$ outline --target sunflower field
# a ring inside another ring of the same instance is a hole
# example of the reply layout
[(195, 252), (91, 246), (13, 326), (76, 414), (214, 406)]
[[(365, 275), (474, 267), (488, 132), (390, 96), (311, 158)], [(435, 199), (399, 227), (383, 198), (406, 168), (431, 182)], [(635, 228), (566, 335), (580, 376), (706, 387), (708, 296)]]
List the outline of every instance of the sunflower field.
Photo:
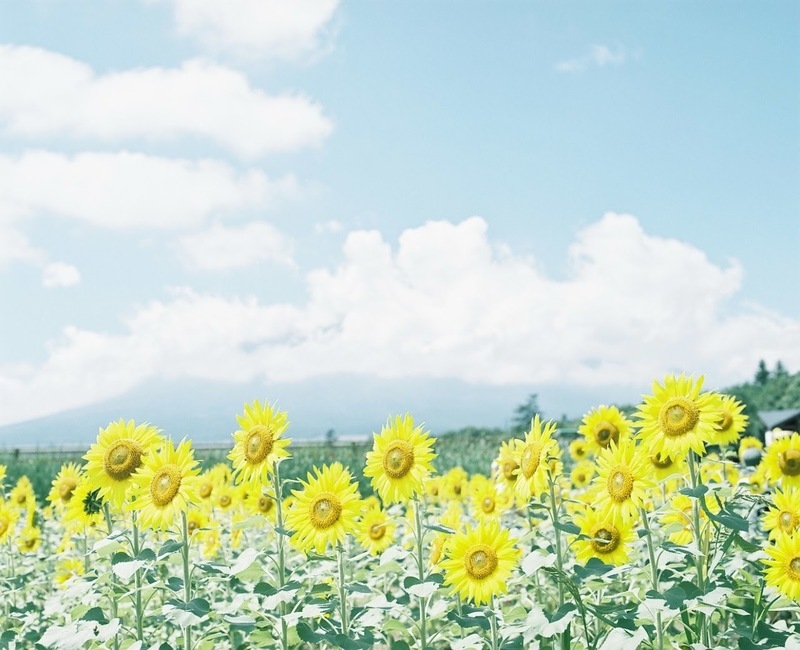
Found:
[(554, 423), (535, 417), (523, 437), (506, 439), (484, 457), (481, 471), (472, 474), (437, 450), (438, 441), (409, 415), (390, 416), (356, 467), (333, 458), (295, 479), (288, 415), (268, 402), (253, 401), (238, 415), (227, 460), (201, 470), (190, 439), (175, 442), (151, 424), (120, 420), (106, 425), (80, 461), (62, 464), (44, 503), (39, 503), (28, 476), (8, 481), (6, 466), (0, 464), (0, 648), (231, 649), (280, 648), (490, 649), (779, 648), (800, 648), (800, 433), (788, 432), (764, 449), (760, 440), (740, 437), (747, 423), (742, 404), (731, 397), (703, 390), (703, 377), (668, 375), (654, 385), (630, 419), (614, 406), (598, 406), (584, 416), (577, 438), (566, 444)]

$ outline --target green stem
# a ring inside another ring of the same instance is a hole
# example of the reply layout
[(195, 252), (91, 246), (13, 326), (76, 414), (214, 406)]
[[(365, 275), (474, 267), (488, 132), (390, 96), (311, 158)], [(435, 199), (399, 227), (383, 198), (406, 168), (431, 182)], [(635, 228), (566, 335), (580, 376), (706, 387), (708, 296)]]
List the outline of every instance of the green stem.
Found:
[[(181, 517), (182, 540), (183, 542), (182, 549), (184, 593), (184, 602), (188, 605), (191, 601), (192, 596), (191, 589), (191, 578), (189, 558), (189, 546), (188, 523), (186, 512), (182, 510)], [(187, 625), (184, 630), (184, 650), (191, 650), (192, 646), (192, 640), (191, 625)]]
[(84, 574), (87, 575), (90, 569), (90, 562), (88, 550), (88, 533), (85, 524), (83, 528), (82, 544), (83, 560), (84, 570)]
[[(136, 622), (136, 628), (137, 640), (144, 644), (143, 622), (144, 614), (142, 603), (142, 573), (140, 568), (137, 568), (134, 575), (135, 582), (134, 603)], [(138, 559), (140, 552), (140, 533), (137, 520), (137, 514), (134, 510), (132, 515), (133, 551), (134, 559)]]
[[(706, 556), (703, 548), (700, 499), (705, 497), (701, 495), (692, 500), (692, 524), (695, 542), (698, 552), (695, 556), (695, 561), (697, 577), (697, 585), (703, 595), (706, 591), (706, 577), (705, 572)], [(692, 489), (696, 490), (700, 484), (699, 469), (695, 452), (689, 450), (689, 466)], [(708, 623), (706, 617), (703, 613), (698, 611), (697, 616), (702, 640), (709, 646)]]
[[(272, 475), (276, 505), (278, 556), (278, 584), (280, 590), (286, 585), (286, 568), (284, 524), (282, 506), (282, 490), (280, 474), (280, 462), (274, 462)], [(286, 603), (282, 601), (279, 603), (281, 638), (281, 649), (288, 650), (288, 626), (285, 619), (286, 613)]]
[[(117, 580), (112, 567), (111, 575), (112, 589), (113, 593), (110, 599), (110, 603), (112, 618), (118, 618), (118, 607), (116, 599), (116, 588)], [(110, 508), (110, 505), (107, 500), (103, 505), (108, 535), (111, 536), (113, 532), (113, 521)], [(118, 633), (114, 635), (113, 644), (114, 650), (119, 650), (119, 637)]]
[(499, 650), (498, 634), (496, 613), (494, 601), (494, 597), (491, 595), (490, 602), (490, 606), (491, 612), (490, 619), (491, 641), (491, 650)]
[[(559, 609), (563, 606), (565, 601), (564, 594), (564, 587), (562, 582), (563, 570), (561, 531), (559, 527), (559, 510), (555, 494), (555, 484), (553, 476), (548, 473), (548, 478), (550, 502), (550, 512), (554, 527), (556, 558), (556, 565), (558, 572), (557, 587), (558, 585), (558, 605)], [(570, 644), (570, 629), (569, 626), (561, 636), (561, 643), (563, 650), (569, 650)]]
[[(415, 526), (418, 574), (420, 582), (425, 581), (424, 548), (424, 542), (423, 515), (422, 511), (423, 505), (421, 500), (415, 500), (414, 506), (415, 516)], [(425, 650), (427, 646), (427, 614), (426, 610), (427, 602), (426, 598), (419, 596), (420, 620), (420, 649)]]
[[(646, 539), (649, 557), (651, 572), (651, 586), (653, 590), (658, 593), (659, 587), (659, 575), (655, 555), (654, 544), (646, 510), (642, 507), (640, 511), (644, 527), (646, 531)], [(661, 612), (657, 610), (656, 615), (656, 624), (657, 644), (658, 650), (663, 650), (664, 646), (663, 641), (663, 634)]]
[(341, 622), (342, 628), (342, 632), (347, 638), (349, 635), (349, 613), (347, 607), (345, 573), (344, 549), (341, 544), (337, 546), (338, 556), (339, 591)]

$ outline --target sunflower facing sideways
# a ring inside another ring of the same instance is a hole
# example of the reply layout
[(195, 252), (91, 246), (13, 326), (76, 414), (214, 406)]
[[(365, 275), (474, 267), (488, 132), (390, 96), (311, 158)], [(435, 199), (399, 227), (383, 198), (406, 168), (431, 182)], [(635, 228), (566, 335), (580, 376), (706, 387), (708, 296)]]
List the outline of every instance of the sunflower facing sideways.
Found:
[(47, 498), (57, 509), (63, 510), (68, 504), (77, 486), (80, 476), (80, 471), (77, 463), (64, 463), (58, 474), (52, 482), (52, 486)]
[(533, 497), (538, 497), (548, 488), (549, 464), (550, 457), (558, 454), (558, 443), (552, 436), (556, 430), (556, 424), (550, 420), (542, 425), (538, 413), (531, 422), (531, 427), (522, 443), (516, 446), (517, 455), (515, 459), (519, 467), (515, 484), (515, 492), (520, 499), (526, 501)]
[(777, 589), (780, 593), (789, 598), (796, 601), (800, 601), (800, 534), (779, 536), (773, 544), (768, 544), (764, 549), (769, 558), (761, 561), (769, 567), (765, 570), (765, 580), (766, 584)]
[(447, 543), (445, 552), (448, 556), (439, 563), (445, 575), (444, 584), (452, 587), (451, 592), (478, 605), (489, 603), (494, 595), (507, 592), (506, 583), (514, 568), (518, 563), (520, 554), (507, 530), (500, 528), (499, 522), (495, 520), (481, 523), (473, 529), (469, 524), (462, 532), (455, 533)]
[(110, 424), (99, 432), (96, 443), (92, 445), (84, 457), (86, 461), (85, 470), (88, 482), (95, 488), (99, 489), (99, 496), (116, 508), (120, 508), (126, 499), (132, 476), (155, 446), (161, 444), (163, 440), (157, 428), (148, 424), (136, 425), (133, 420), (125, 421), (121, 419)]
[(165, 530), (173, 526), (179, 513), (187, 511), (190, 504), (200, 502), (197, 492), (199, 469), (196, 468), (197, 462), (194, 458), (190, 440), (184, 438), (175, 448), (170, 440), (160, 448), (146, 457), (143, 465), (132, 478), (133, 486), (132, 493), (135, 498), (128, 508), (139, 513), (138, 520), (141, 527)]
[(406, 501), (423, 491), (423, 481), (433, 470), (431, 463), (436, 455), (432, 449), (434, 441), (420, 426), (415, 426), (413, 418), (407, 413), (405, 416), (390, 417), (379, 434), (374, 434), (373, 450), (367, 452), (364, 476), (371, 478), (372, 487), (377, 491), (384, 503), (388, 504)]
[(296, 500), (286, 515), (286, 527), (293, 532), (291, 540), (296, 547), (308, 554), (312, 549), (318, 554), (323, 554), (328, 544), (334, 545), (343, 543), (347, 534), (353, 532), (357, 526), (356, 521), (361, 512), (361, 503), (357, 484), (353, 482), (351, 474), (341, 463), (336, 462), (321, 469), (313, 468), (314, 476), (309, 472), (306, 481), (300, 481), (304, 489), (291, 491)]
[(595, 455), (607, 448), (613, 443), (619, 445), (621, 441), (630, 439), (632, 423), (616, 406), (608, 406), (602, 405), (593, 409), (583, 417), (582, 423), (577, 431), (584, 436), (588, 451)]
[(236, 416), (241, 429), (233, 433), (234, 446), (228, 456), (233, 465), (237, 483), (250, 482), (265, 484), (274, 464), (290, 456), (286, 448), (290, 443), (290, 439), (281, 437), (288, 427), (287, 413), (266, 402), (263, 406), (258, 399), (251, 404), (245, 404), (244, 414)]
[(771, 443), (761, 461), (766, 475), (770, 482), (780, 482), (781, 487), (800, 487), (800, 434), (792, 432), (792, 435), (781, 438)]
[(720, 395), (719, 409), (719, 417), (712, 442), (718, 445), (734, 445), (739, 439), (742, 432), (746, 429), (749, 417), (743, 413), (745, 405), (737, 400), (733, 397), (726, 395)]
[(777, 488), (772, 495), (773, 506), (763, 516), (764, 529), (769, 532), (769, 539), (773, 540), (779, 536), (797, 534), (800, 529), (800, 491), (796, 488), (790, 487), (782, 490)]
[(701, 393), (704, 379), (702, 375), (698, 379), (682, 374), (677, 377), (673, 375), (666, 375), (663, 386), (656, 381), (652, 384), (653, 396), (646, 396), (635, 415), (640, 421), (640, 429), (639, 436), (643, 444), (649, 448), (651, 454), (658, 453), (673, 458), (686, 454), (691, 450), (699, 455), (703, 455), (706, 443), (714, 442), (720, 418), (720, 396), (714, 393)]

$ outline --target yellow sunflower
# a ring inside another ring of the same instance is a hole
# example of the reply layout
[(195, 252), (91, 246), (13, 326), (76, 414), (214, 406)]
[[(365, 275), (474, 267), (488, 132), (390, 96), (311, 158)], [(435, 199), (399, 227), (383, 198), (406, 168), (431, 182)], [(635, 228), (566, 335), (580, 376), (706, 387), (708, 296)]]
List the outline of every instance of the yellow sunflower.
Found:
[(445, 498), (449, 500), (465, 501), (468, 495), (469, 475), (461, 466), (456, 466), (452, 468), (442, 477), (445, 494)]
[(379, 508), (373, 508), (367, 510), (359, 523), (355, 533), (357, 541), (372, 555), (377, 555), (384, 551), (393, 543), (396, 529), (396, 525), (392, 521), (385, 511)]
[(35, 495), (32, 483), (25, 474), (19, 478), (17, 482), (10, 492), (9, 497), (9, 502), (14, 506), (20, 509), (25, 509), (30, 510), (35, 508)]
[(19, 517), (19, 514), (17, 508), (9, 508), (7, 504), (1, 501), (0, 502), (0, 545), (12, 537), (15, 529), (16, 523)]
[(221, 483), (216, 486), (214, 493), (214, 498), (213, 503), (216, 508), (225, 512), (230, 512), (238, 507), (241, 494), (234, 486), (228, 483)]
[(748, 479), (748, 485), (751, 493), (756, 494), (762, 494), (768, 490), (769, 482), (767, 478), (763, 467), (761, 467), (751, 474)]
[(80, 476), (80, 471), (79, 466), (75, 463), (64, 463), (58, 474), (52, 482), (52, 486), (47, 498), (49, 502), (59, 508), (64, 508), (69, 502), (77, 486)]
[(198, 508), (194, 508), (187, 511), (187, 531), (191, 539), (196, 538), (202, 541), (203, 535), (211, 525), (211, 521), (209, 515), (202, 509)]
[(582, 439), (575, 439), (569, 443), (569, 452), (571, 457), (574, 461), (579, 462), (587, 459), (589, 455), (589, 447), (586, 440)]
[(184, 438), (176, 448), (171, 441), (166, 442), (162, 447), (146, 456), (143, 464), (132, 478), (133, 484), (132, 494), (136, 498), (128, 507), (139, 513), (139, 525), (145, 528), (149, 528), (165, 530), (174, 524), (179, 513), (188, 511), (190, 504), (198, 503), (197, 487), (199, 471), (196, 467), (197, 462), (194, 458), (190, 440)]
[(749, 449), (763, 450), (763, 442), (757, 438), (752, 436), (746, 436), (741, 439), (739, 444), (738, 453), (740, 460), (744, 460), (744, 456)]
[(478, 605), (489, 603), (493, 596), (505, 592), (507, 580), (518, 563), (520, 554), (507, 530), (501, 529), (497, 521), (481, 522), (475, 529), (468, 525), (464, 531), (455, 534), (447, 545), (446, 551), (447, 557), (439, 563), (445, 573), (444, 584), (452, 587), (451, 592)]
[(80, 560), (76, 558), (67, 558), (59, 561), (56, 568), (55, 577), (56, 584), (62, 585), (68, 580), (75, 576), (79, 576), (84, 574), (84, 563)]
[(85, 528), (92, 528), (101, 524), (104, 518), (103, 507), (103, 500), (100, 494), (100, 489), (93, 486), (87, 479), (85, 474), (81, 474), (76, 487), (64, 513), (64, 521), (74, 530), (81, 531)]
[(443, 495), (443, 479), (439, 476), (429, 476), (424, 481), (424, 491), (429, 503), (439, 503)]
[(101, 497), (115, 508), (120, 508), (125, 501), (132, 476), (155, 446), (160, 445), (163, 441), (157, 428), (146, 423), (138, 425), (132, 420), (126, 422), (122, 419), (110, 424), (99, 432), (96, 443), (91, 446), (84, 458), (87, 462), (84, 470), (88, 480), (95, 488), (99, 488)]
[(296, 500), (286, 516), (286, 527), (293, 532), (291, 539), (296, 547), (307, 553), (313, 549), (319, 554), (324, 553), (328, 544), (342, 544), (347, 534), (356, 530), (356, 521), (361, 511), (361, 502), (357, 486), (348, 470), (343, 467), (341, 463), (336, 462), (320, 469), (313, 467), (314, 475), (309, 472), (306, 481), (300, 481), (304, 489), (292, 491)]
[(653, 396), (644, 396), (644, 401), (635, 415), (640, 421), (640, 439), (648, 447), (651, 454), (659, 453), (663, 457), (668, 456), (673, 458), (687, 454), (690, 449), (699, 455), (704, 453), (706, 444), (714, 441), (719, 421), (719, 396), (713, 393), (700, 393), (705, 378), (701, 375), (696, 381), (692, 376), (686, 377), (683, 373), (677, 377), (667, 374), (663, 386), (656, 381), (652, 382)]
[(632, 441), (624, 441), (618, 446), (612, 443), (608, 449), (602, 451), (597, 460), (598, 474), (593, 483), (597, 490), (593, 504), (600, 512), (601, 516), (610, 517), (616, 521), (637, 516), (639, 508), (647, 504), (646, 491), (655, 487), (655, 483), (649, 479), (649, 462), (644, 453), (637, 449)]
[(496, 519), (513, 505), (513, 493), (507, 490), (498, 491), (495, 483), (488, 481), (476, 483), (471, 489), (470, 494), (472, 508), (475, 518), (480, 521), (491, 519)]
[[(692, 520), (693, 514), (693, 503), (691, 498), (683, 494), (676, 494), (669, 502), (668, 508), (660, 517), (661, 524), (670, 541), (679, 545), (688, 545), (694, 537)], [(721, 509), (715, 498), (706, 498), (705, 503), (710, 512), (716, 514)], [(705, 531), (708, 525), (708, 519), (704, 509), (700, 509), (700, 516), (701, 534)]]
[(764, 528), (769, 534), (769, 539), (773, 540), (781, 535), (793, 535), (800, 529), (800, 489), (789, 487), (783, 490), (777, 489), (772, 496), (773, 505), (763, 517)]
[(767, 478), (772, 482), (780, 481), (781, 487), (800, 487), (800, 434), (794, 432), (792, 435), (781, 438), (771, 443), (762, 460)]
[(420, 426), (415, 427), (413, 418), (408, 414), (389, 419), (382, 429), (380, 435), (374, 433), (374, 445), (372, 450), (367, 453), (364, 475), (371, 478), (371, 484), (385, 503), (403, 502), (422, 492), (424, 479), (434, 470), (431, 464), (436, 455), (432, 449), (434, 441)]
[(651, 477), (660, 483), (674, 477), (688, 477), (689, 469), (685, 454), (679, 454), (674, 456), (664, 455), (659, 452), (654, 453), (647, 453), (648, 467)]
[(518, 439), (510, 439), (512, 440), (502, 442), (497, 457), (494, 461), (496, 465), (495, 480), (500, 484), (513, 491), (516, 481), (519, 467), (517, 463), (516, 459), (520, 452), (519, 449), (524, 443)]
[(770, 544), (764, 549), (769, 558), (761, 561), (769, 567), (765, 570), (765, 578), (766, 584), (777, 589), (780, 593), (789, 598), (796, 601), (800, 600), (800, 534), (778, 536), (774, 544)]
[(526, 501), (533, 497), (539, 497), (548, 487), (548, 476), (550, 472), (549, 460), (559, 454), (558, 442), (551, 437), (556, 432), (556, 423), (548, 420), (543, 427), (538, 413), (531, 423), (531, 427), (522, 443), (516, 447), (517, 455), (515, 459), (519, 467), (515, 484), (515, 491), (519, 498)]
[(233, 435), (235, 443), (228, 457), (232, 462), (237, 483), (245, 482), (266, 483), (268, 475), (272, 470), (273, 464), (291, 456), (286, 448), (290, 443), (289, 439), (281, 437), (288, 427), (287, 413), (266, 402), (264, 406), (258, 400), (244, 406), (244, 415), (236, 415), (240, 428)]
[(588, 486), (596, 471), (596, 467), (594, 463), (585, 460), (577, 463), (573, 468), (570, 474), (570, 479), (574, 488), (578, 489), (582, 489)]
[(731, 445), (736, 443), (747, 426), (749, 418), (743, 412), (745, 405), (731, 396), (725, 395), (720, 395), (718, 420), (715, 430), (715, 434), (711, 441), (713, 444), (722, 445)]
[(585, 442), (588, 452), (597, 455), (602, 449), (607, 449), (612, 442), (619, 445), (621, 441), (629, 439), (631, 435), (632, 422), (616, 407), (602, 405), (593, 409), (583, 417), (582, 423), (577, 431), (585, 437)]
[(38, 527), (28, 524), (19, 533), (17, 537), (17, 546), (21, 553), (34, 553), (39, 548), (41, 541), (41, 531)]
[(577, 562), (584, 564), (594, 556), (605, 563), (619, 566), (628, 562), (628, 548), (635, 538), (634, 529), (631, 521), (603, 517), (592, 508), (586, 507), (581, 514), (576, 515), (575, 522), (580, 528), (581, 533), (586, 539), (577, 538), (573, 541)]

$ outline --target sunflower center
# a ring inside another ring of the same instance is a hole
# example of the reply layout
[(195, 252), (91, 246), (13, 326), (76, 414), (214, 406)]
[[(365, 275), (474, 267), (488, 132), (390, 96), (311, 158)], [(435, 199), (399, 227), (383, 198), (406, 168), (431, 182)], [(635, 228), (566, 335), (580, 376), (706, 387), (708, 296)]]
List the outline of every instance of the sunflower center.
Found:
[(519, 466), (513, 459), (508, 459), (502, 462), (502, 470), (504, 478), (509, 481), (514, 479)]
[(177, 494), (181, 485), (181, 473), (179, 467), (174, 464), (167, 464), (160, 468), (155, 474), (151, 481), (150, 488), (151, 497), (155, 505), (159, 507), (164, 507), (170, 504)]
[(796, 580), (800, 580), (800, 557), (794, 557), (789, 563), (789, 569), (790, 577)]
[(453, 487), (453, 491), (456, 496), (460, 496), (462, 492), (462, 488), (461, 484), (455, 484)]
[(74, 491), (77, 486), (77, 481), (72, 478), (62, 479), (58, 489), (59, 496), (63, 502), (67, 502), (70, 500)]
[(623, 502), (629, 498), (633, 489), (633, 477), (630, 471), (623, 467), (619, 467), (610, 473), (607, 482), (607, 490), (612, 499), (620, 503)]
[(219, 503), (221, 507), (226, 508), (231, 505), (232, 499), (230, 495), (224, 494), (220, 496)]
[(525, 478), (530, 479), (537, 469), (540, 463), (541, 452), (542, 450), (540, 445), (534, 442), (526, 446), (521, 457), (521, 466), (520, 468)]
[(261, 513), (269, 513), (272, 509), (274, 504), (272, 499), (267, 496), (263, 495), (258, 498), (258, 508)]
[(495, 500), (490, 496), (486, 496), (481, 503), (481, 507), (484, 513), (489, 514), (495, 511)]
[(470, 548), (464, 557), (464, 564), (466, 572), (473, 578), (481, 580), (493, 574), (498, 564), (498, 559), (495, 550), (491, 547), (485, 544), (479, 544)]
[(134, 471), (140, 466), (143, 451), (139, 443), (131, 439), (126, 438), (115, 441), (106, 451), (104, 458), (104, 468), (106, 473), (113, 479), (117, 481), (123, 481), (129, 478)]
[(328, 491), (324, 491), (314, 497), (309, 508), (309, 512), (311, 524), (317, 529), (326, 529), (334, 525), (339, 519), (342, 512), (342, 505), (341, 501), (337, 495)]
[(190, 534), (197, 530), (199, 526), (198, 522), (194, 520), (191, 520), (187, 522), (187, 529)]
[(408, 441), (404, 440), (394, 440), (388, 446), (383, 456), (383, 466), (386, 473), (391, 479), (401, 479), (407, 475), (411, 470), (415, 461), (413, 445)]
[(272, 431), (266, 425), (256, 425), (249, 430), (247, 439), (245, 443), (244, 450), (245, 458), (249, 464), (256, 464), (260, 463), (266, 459), (273, 449), (274, 439)]
[(199, 496), (204, 499), (208, 499), (211, 495), (213, 491), (213, 484), (210, 482), (205, 482), (200, 485), (199, 490)]
[(620, 539), (619, 533), (616, 529), (600, 528), (594, 534), (591, 544), (594, 550), (601, 554), (605, 554), (613, 552), (619, 545)]
[(668, 400), (661, 408), (659, 415), (659, 422), (664, 433), (668, 436), (675, 437), (684, 435), (692, 430), (699, 420), (699, 410), (695, 404), (690, 400), (684, 397), (675, 397)]
[(16, 496), (16, 503), (19, 505), (24, 505), (27, 501), (27, 493), (23, 491), (20, 491)]
[(728, 431), (733, 423), (733, 419), (730, 413), (726, 411), (724, 411), (721, 416), (720, 422), (718, 424), (718, 431), (721, 433)]
[(789, 533), (793, 532), (796, 526), (798, 518), (791, 512), (787, 511), (782, 511), (779, 516), (778, 520), (781, 528), (784, 532)]
[(38, 540), (38, 538), (34, 536), (28, 536), (22, 538), (22, 543), (25, 549), (32, 550)]
[(607, 448), (613, 441), (616, 445), (619, 441), (619, 429), (611, 423), (605, 420), (603, 420), (596, 425), (594, 431), (595, 438), (600, 447)]
[(379, 523), (381, 524), (373, 524), (369, 529), (368, 534), (370, 538), (375, 541), (382, 539), (384, 537), (386, 532), (386, 528), (385, 524)]
[(790, 476), (796, 476), (800, 474), (800, 450), (794, 449), (789, 449), (779, 454), (778, 461), (781, 472), (785, 475)]
[(664, 455), (657, 453), (650, 457), (651, 463), (655, 466), (659, 468), (664, 469), (669, 467), (673, 464), (673, 460), (670, 456)]

